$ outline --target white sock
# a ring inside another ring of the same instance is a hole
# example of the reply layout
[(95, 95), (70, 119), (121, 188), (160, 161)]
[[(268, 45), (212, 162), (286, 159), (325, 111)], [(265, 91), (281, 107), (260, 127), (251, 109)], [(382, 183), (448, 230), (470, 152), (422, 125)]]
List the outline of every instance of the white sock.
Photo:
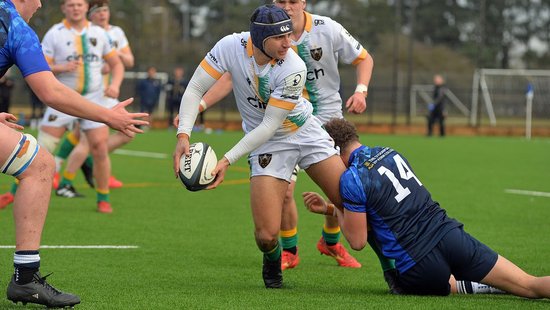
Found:
[(474, 282), (470, 281), (456, 281), (457, 291), (458, 294), (507, 294), (506, 292), (494, 287), (481, 283)]

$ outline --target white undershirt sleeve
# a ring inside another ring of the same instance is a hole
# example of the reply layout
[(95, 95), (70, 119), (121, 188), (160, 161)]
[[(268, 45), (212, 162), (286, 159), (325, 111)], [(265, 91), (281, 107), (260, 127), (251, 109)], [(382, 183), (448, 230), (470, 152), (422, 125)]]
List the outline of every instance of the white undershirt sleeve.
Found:
[(290, 111), (288, 110), (268, 105), (262, 122), (254, 129), (244, 136), (232, 149), (227, 152), (224, 156), (232, 165), (235, 162), (241, 157), (251, 152), (268, 141), (275, 133), (276, 131), (282, 124), (288, 115)]
[(208, 91), (216, 81), (206, 70), (199, 66), (194, 73), (184, 93), (180, 104), (179, 117), (179, 124), (177, 134), (184, 133), (191, 137), (191, 132), (199, 111), (199, 105), (203, 95)]

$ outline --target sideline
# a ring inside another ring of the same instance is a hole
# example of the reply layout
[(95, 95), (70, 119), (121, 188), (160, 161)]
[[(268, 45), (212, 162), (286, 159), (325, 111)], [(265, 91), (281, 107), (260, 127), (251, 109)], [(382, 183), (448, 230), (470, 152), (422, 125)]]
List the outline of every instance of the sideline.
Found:
[(511, 194), (525, 195), (528, 196), (545, 197), (550, 198), (550, 192), (546, 192), (530, 191), (526, 190), (510, 189), (505, 189), (505, 192)]

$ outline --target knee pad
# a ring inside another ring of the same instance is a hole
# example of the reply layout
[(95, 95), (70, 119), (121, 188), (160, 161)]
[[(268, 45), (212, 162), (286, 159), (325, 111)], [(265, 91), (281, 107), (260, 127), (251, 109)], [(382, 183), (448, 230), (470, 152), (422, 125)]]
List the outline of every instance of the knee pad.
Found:
[(60, 140), (60, 138), (55, 137), (51, 135), (40, 130), (38, 133), (38, 144), (52, 154), (57, 146)]
[(0, 169), (2, 173), (16, 177), (23, 173), (32, 162), (36, 156), (39, 150), (39, 146), (36, 139), (32, 135), (28, 134), (24, 134), (10, 155), (7, 160)]

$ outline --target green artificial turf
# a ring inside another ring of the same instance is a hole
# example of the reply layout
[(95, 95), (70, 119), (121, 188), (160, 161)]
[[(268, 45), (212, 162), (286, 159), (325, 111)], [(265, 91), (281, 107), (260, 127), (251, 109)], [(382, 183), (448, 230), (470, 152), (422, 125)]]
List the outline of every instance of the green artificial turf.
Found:
[[(352, 253), (364, 266), (360, 269), (346, 269), (337, 266), (335, 261), (318, 253), (315, 245), (320, 236), (323, 218), (307, 212), (299, 198), (302, 191), (318, 190), (305, 173), (300, 173), (295, 195), (299, 213), (299, 251), (301, 262), (297, 268), (284, 272), (285, 288), (281, 290), (265, 290), (261, 276), (261, 254), (253, 240), (253, 226), (249, 208), (248, 171), (246, 158), (231, 166), (222, 185), (213, 191), (187, 192), (173, 175), (171, 155), (176, 141), (174, 131), (154, 130), (140, 136), (122, 149), (165, 154), (165, 159), (112, 154), (113, 173), (125, 183), (124, 188), (112, 190), (111, 200), (114, 214), (100, 214), (95, 211), (95, 193), (85, 185), (82, 175), (77, 177), (75, 185), (87, 197), (79, 199), (52, 198), (42, 241), (42, 245), (134, 245), (136, 249), (41, 249), (42, 274), (54, 273), (47, 279), (58, 288), (78, 294), (83, 302), (77, 309), (415, 309), (515, 308), (548, 309), (550, 300), (534, 301), (508, 296), (487, 295), (438, 297), (393, 296), (388, 293), (377, 259), (370, 249)], [(415, 173), (449, 215), (463, 222), (467, 231), (533, 275), (550, 275), (550, 198), (505, 193), (506, 188), (550, 193), (550, 140), (494, 137), (437, 137), (361, 135), (364, 144), (394, 147), (409, 160)], [(220, 158), (243, 134), (238, 132), (215, 132), (209, 135), (198, 133), (193, 135), (192, 140), (210, 143)], [(14, 245), (14, 230), (11, 207), (0, 211), (0, 245)], [(0, 249), (0, 282), (5, 288), (12, 272), (13, 249)], [(0, 297), (0, 309), (18, 308), (6, 299)], [(9, 189), (10, 178), (2, 175), (0, 182), (2, 192)]]

